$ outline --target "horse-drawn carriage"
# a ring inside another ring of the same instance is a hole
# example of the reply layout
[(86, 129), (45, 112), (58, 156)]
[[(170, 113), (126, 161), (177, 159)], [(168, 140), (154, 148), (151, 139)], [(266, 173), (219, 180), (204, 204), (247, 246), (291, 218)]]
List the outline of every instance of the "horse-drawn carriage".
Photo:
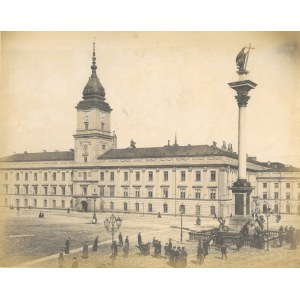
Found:
[(140, 250), (140, 254), (143, 255), (150, 255), (150, 247), (151, 243), (149, 242), (147, 243), (142, 243), (137, 246), (136, 247)]

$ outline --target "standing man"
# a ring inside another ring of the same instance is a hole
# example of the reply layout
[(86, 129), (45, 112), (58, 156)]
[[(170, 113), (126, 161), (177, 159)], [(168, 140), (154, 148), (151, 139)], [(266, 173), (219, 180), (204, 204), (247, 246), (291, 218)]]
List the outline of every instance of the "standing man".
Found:
[(70, 250), (70, 240), (71, 240), (69, 236), (65, 242), (65, 254), (69, 254), (70, 253), (69, 248)]
[[(111, 248), (112, 252), (112, 263), (114, 266), (114, 260), (115, 262), (117, 255), (118, 257), (118, 249), (116, 241), (113, 241)], [(125, 246), (126, 244), (126, 239), (125, 241)]]
[(142, 239), (140, 231), (138, 234), (138, 245), (142, 244)]
[(227, 261), (227, 247), (225, 243), (224, 242), (221, 246), (222, 260), (224, 256)]
[(82, 258), (87, 259), (88, 257), (88, 241), (86, 241), (83, 245), (83, 249)]
[(123, 237), (121, 231), (118, 236), (119, 242), (119, 246), (122, 247), (123, 247)]
[(99, 237), (98, 235), (95, 239), (93, 246), (92, 251), (96, 252), (98, 248), (98, 241)]
[(63, 268), (64, 257), (63, 256), (63, 250), (61, 250), (59, 254), (58, 261), (58, 266), (59, 268)]
[(128, 245), (128, 249), (129, 247), (129, 240), (128, 236), (126, 236), (125, 241), (125, 245)]
[(185, 249), (185, 247), (182, 247), (181, 255), (182, 257), (182, 267), (184, 267), (184, 269), (187, 265), (187, 257), (188, 255)]

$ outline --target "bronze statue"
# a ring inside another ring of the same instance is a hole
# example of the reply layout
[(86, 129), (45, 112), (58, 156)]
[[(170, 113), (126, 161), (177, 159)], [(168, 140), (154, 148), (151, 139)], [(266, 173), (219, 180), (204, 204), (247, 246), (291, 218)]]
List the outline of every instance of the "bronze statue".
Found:
[[(242, 75), (243, 74), (247, 74), (249, 73), (246, 69), (248, 57), (249, 57), (250, 49), (255, 49), (251, 47), (251, 43), (249, 46), (250, 47), (243, 47), (241, 51), (238, 54), (236, 58), (236, 63), (238, 70), (238, 74)], [(245, 51), (245, 49), (248, 49), (248, 51)]]

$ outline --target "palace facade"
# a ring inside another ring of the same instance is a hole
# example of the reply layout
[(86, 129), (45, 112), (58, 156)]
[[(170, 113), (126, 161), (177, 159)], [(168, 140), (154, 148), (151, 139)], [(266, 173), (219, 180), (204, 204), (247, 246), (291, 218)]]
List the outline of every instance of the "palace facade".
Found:
[[(29, 207), (40, 209), (71, 209), (81, 211), (113, 211), (126, 213), (153, 214), (164, 214), (179, 215), (181, 207), (183, 214), (194, 216), (229, 216), (233, 211), (233, 197), (231, 188), (238, 175), (238, 156), (232, 149), (232, 145), (224, 142), (220, 148), (214, 143), (210, 145), (195, 145), (179, 146), (177, 142), (160, 147), (144, 148), (136, 148), (133, 140), (129, 148), (117, 149), (117, 136), (111, 129), (111, 108), (105, 97), (105, 91), (97, 76), (95, 51), (94, 49), (92, 61), (92, 74), (84, 88), (82, 100), (77, 105), (77, 129), (74, 135), (74, 149), (66, 151), (15, 154), (0, 159), (0, 206)], [(285, 214), (300, 214), (300, 169), (275, 162), (258, 162), (255, 157), (247, 157), (247, 179), (253, 188), (251, 195), (251, 210), (256, 202), (264, 210), (269, 207), (275, 212)]]

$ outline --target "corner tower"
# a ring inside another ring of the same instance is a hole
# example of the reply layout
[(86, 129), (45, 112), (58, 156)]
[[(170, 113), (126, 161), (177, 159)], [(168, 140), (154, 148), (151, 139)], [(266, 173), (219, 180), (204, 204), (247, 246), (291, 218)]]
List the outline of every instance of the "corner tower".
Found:
[(97, 68), (96, 63), (95, 44), (93, 42), (92, 73), (83, 91), (83, 99), (76, 105), (77, 113), (77, 128), (75, 136), (74, 134), (75, 152), (75, 163), (85, 163), (96, 162), (98, 157), (108, 150), (116, 147), (116, 135), (111, 133), (110, 118), (112, 110), (110, 106), (105, 100), (105, 90), (100, 82), (96, 72)]

